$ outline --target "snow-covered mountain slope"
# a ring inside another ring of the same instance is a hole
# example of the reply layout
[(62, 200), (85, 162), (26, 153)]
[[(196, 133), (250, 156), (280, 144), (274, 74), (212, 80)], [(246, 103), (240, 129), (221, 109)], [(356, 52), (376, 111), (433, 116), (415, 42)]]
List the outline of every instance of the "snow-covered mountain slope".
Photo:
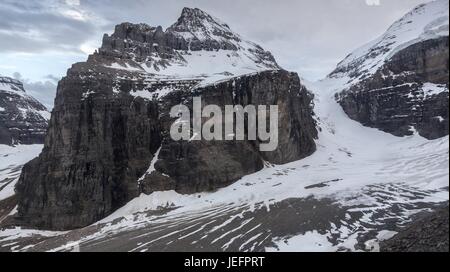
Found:
[(449, 35), (449, 0), (437, 0), (419, 6), (414, 9), (392, 25), (382, 36), (354, 51), (338, 64), (336, 70), (331, 73), (328, 77), (335, 78), (347, 77), (349, 81), (347, 84), (353, 84), (372, 75), (387, 61), (398, 52), (413, 44), (423, 41), (437, 38)]
[(342, 79), (346, 82), (336, 97), (346, 113), (351, 119), (359, 121), (366, 126), (373, 127), (398, 136), (404, 136), (411, 135), (416, 131), (422, 136), (428, 139), (436, 139), (449, 134), (449, 67), (448, 63), (449, 55), (449, 0), (438, 0), (418, 6), (394, 24), (378, 39), (358, 49), (341, 62), (333, 73), (329, 75), (327, 79)]
[(20, 145), (14, 146), (4, 145), (0, 145), (0, 201), (5, 199), (14, 195), (14, 187), (18, 179), (23, 165), (32, 159), (38, 156), (42, 149), (44, 145), (33, 144), (35, 145)]
[[(105, 64), (106, 67), (136, 72), (151, 74), (154, 79), (201, 79), (209, 78), (209, 82), (256, 72), (280, 69), (273, 56), (258, 45), (245, 39), (230, 29), (228, 25), (215, 18), (199, 9), (184, 8), (180, 17), (175, 23), (164, 31), (161, 27), (152, 27), (145, 24), (138, 24), (124, 23), (116, 27), (115, 31), (111, 36), (105, 35), (103, 39), (103, 44), (98, 53), (90, 58)], [(120, 60), (110, 58), (120, 56)]]
[(23, 85), (21, 82), (8, 77), (0, 77), (0, 144), (6, 144), (10, 145), (21, 144), (38, 144), (43, 143), (45, 133), (50, 115), (47, 109), (39, 102), (25, 92)]

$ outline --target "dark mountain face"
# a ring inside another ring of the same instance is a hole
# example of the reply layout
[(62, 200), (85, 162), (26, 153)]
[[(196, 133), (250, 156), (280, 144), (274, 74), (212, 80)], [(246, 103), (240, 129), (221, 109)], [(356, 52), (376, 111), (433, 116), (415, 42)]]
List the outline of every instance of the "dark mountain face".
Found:
[[(303, 87), (297, 74), (280, 70), (270, 53), (258, 46), (241, 38), (226, 26), (200, 10), (185, 9), (178, 22), (164, 32), (161, 27), (125, 23), (117, 26), (114, 35), (103, 37), (103, 46), (85, 62), (75, 64), (60, 82), (44, 149), (39, 157), (25, 165), (16, 189), (19, 201), (19, 218), (24, 224), (47, 229), (71, 229), (85, 226), (105, 217), (141, 193), (149, 193), (162, 190), (174, 190), (180, 193), (191, 193), (215, 190), (233, 183), (245, 175), (261, 170), (265, 163), (286, 163), (306, 157), (314, 152), (317, 133), (312, 115), (311, 94)], [(279, 105), (279, 146), (273, 152), (259, 152), (259, 141), (173, 141), (169, 135), (170, 126), (175, 120), (168, 115), (172, 106), (183, 104), (190, 107), (193, 97), (202, 96), (203, 105), (215, 104), (222, 108), (226, 105)]]
[(448, 91), (449, 85), (449, 46), (448, 37), (430, 40), (414, 44), (402, 50), (393, 56), (377, 73), (355, 85), (337, 96), (338, 100), (349, 117), (362, 123), (363, 125), (380, 129), (398, 136), (412, 135), (416, 130), (422, 136), (429, 139), (436, 139), (449, 134), (449, 95)]
[(0, 77), (0, 144), (12, 145), (21, 144), (42, 144), (44, 141), (45, 134), (47, 127), (48, 119), (50, 114), (46, 108), (42, 104), (32, 97), (27, 95), (21, 82), (7, 77)]

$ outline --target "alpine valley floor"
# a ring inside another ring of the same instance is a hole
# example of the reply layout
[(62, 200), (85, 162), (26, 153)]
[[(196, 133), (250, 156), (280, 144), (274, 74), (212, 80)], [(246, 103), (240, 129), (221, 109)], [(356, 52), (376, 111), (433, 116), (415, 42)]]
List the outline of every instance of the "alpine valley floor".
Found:
[(168, 251), (378, 251), (380, 241), (391, 237), (418, 214), (432, 210), (447, 203), (449, 199), (449, 137), (429, 141), (417, 135), (406, 137), (396, 137), (378, 130), (365, 127), (349, 119), (334, 99), (334, 94), (343, 88), (345, 80), (327, 79), (320, 82), (306, 84), (315, 96), (315, 111), (320, 131), (317, 151), (309, 158), (284, 165), (268, 165), (264, 170), (245, 177), (232, 185), (212, 193), (201, 193), (193, 195), (180, 195), (172, 191), (154, 193), (136, 198), (107, 218), (86, 228), (65, 232), (52, 232), (26, 229), (17, 227), (0, 230), (0, 251)]

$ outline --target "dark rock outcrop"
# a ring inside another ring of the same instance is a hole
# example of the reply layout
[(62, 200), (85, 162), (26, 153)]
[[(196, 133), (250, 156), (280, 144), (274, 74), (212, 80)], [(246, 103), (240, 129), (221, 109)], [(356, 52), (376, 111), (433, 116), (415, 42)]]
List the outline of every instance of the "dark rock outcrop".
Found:
[(412, 222), (409, 226), (402, 230), (392, 238), (380, 243), (380, 251), (385, 252), (449, 252), (449, 207), (447, 207), (434, 212)]
[(21, 82), (11, 78), (5, 77), (0, 77), (0, 144), (12, 145), (19, 144), (43, 144), (48, 120), (46, 119), (50, 114), (46, 108), (42, 104), (32, 97), (27, 95)]
[[(231, 184), (243, 176), (262, 169), (265, 162), (281, 164), (304, 158), (315, 151), (314, 139), (317, 135), (310, 104), (312, 97), (302, 85), (297, 74), (279, 70), (277, 65), (269, 59), (257, 59), (258, 53), (240, 48), (240, 43), (232, 37), (218, 47), (214, 45), (206, 49), (227, 48), (228, 55), (252, 54), (256, 67), (263, 67), (260, 72), (232, 77), (226, 69), (221, 74), (222, 80), (213, 84), (199, 84), (206, 78), (203, 74), (191, 77), (172, 75), (163, 75), (164, 67), (181, 64), (177, 56), (184, 58), (193, 54), (193, 49), (182, 51), (186, 38), (174, 30), (182, 24), (194, 23), (188, 27), (195, 34), (202, 26), (197, 22), (205, 16), (218, 30), (229, 29), (226, 25), (210, 21), (206, 13), (186, 8), (182, 16), (192, 16), (189, 20), (180, 18), (175, 26), (163, 32), (160, 27), (155, 28), (145, 25), (120, 24), (112, 36), (105, 36), (103, 46), (84, 63), (75, 64), (59, 83), (56, 100), (42, 154), (24, 166), (20, 179), (16, 188), (19, 203), (18, 212), (21, 223), (44, 229), (71, 229), (85, 226), (105, 217), (142, 192), (147, 193), (162, 190), (175, 190), (181, 193), (192, 193), (213, 190)], [(172, 106), (184, 104), (191, 108), (194, 96), (201, 96), (203, 104), (232, 105), (279, 105), (279, 144), (277, 150), (270, 152), (259, 152), (259, 141), (173, 141), (169, 135), (170, 128), (175, 119), (168, 116)], [(158, 64), (152, 68), (162, 69), (160, 74), (156, 75), (139, 68), (149, 63)], [(203, 43), (211, 44), (211, 39), (192, 39), (201, 41), (202, 53), (205, 49)], [(236, 46), (236, 52), (229, 52), (228, 41)], [(255, 46), (257, 52), (265, 52), (262, 56), (272, 56), (259, 47)], [(213, 31), (217, 35), (229, 35), (225, 33)]]
[[(262, 169), (265, 161), (276, 164), (281, 164), (297, 160), (312, 154), (316, 150), (313, 140), (317, 135), (311, 116), (312, 112), (310, 106), (311, 98), (307, 91), (301, 84), (297, 74), (284, 71), (270, 71), (252, 75), (246, 76), (198, 89), (188, 94), (184, 92), (174, 93), (163, 100), (172, 100), (169, 105), (175, 105), (181, 101), (187, 105), (192, 105), (191, 101), (194, 96), (201, 97), (205, 105), (219, 105), (224, 113), (224, 105), (278, 105), (280, 110), (279, 117), (279, 140), (278, 148), (272, 152), (259, 152), (259, 141), (183, 141), (175, 142), (169, 137), (164, 137), (158, 160), (155, 165), (156, 172), (144, 179), (141, 184), (146, 193), (163, 190), (172, 189), (182, 193), (193, 193), (201, 191), (208, 191), (228, 185), (238, 180), (243, 176)], [(164, 135), (168, 134), (172, 120), (163, 122), (162, 126)], [(168, 187), (168, 183), (173, 185)]]
[(363, 125), (380, 129), (398, 136), (412, 135), (416, 129), (420, 135), (429, 139), (439, 138), (449, 134), (449, 45), (448, 36), (441, 38), (423, 41), (412, 45), (400, 51), (393, 56), (373, 75), (353, 85), (348, 89), (337, 95), (337, 99), (349, 117), (362, 123)]
[(1, 200), (0, 201), (0, 229), (10, 224), (9, 219), (9, 215), (14, 208), (16, 207), (17, 203), (17, 197), (15, 196), (14, 196)]

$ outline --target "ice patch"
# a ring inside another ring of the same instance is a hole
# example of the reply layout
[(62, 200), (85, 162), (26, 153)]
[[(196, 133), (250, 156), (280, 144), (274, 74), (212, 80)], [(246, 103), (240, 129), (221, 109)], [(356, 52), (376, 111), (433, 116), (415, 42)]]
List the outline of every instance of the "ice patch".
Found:
[(449, 90), (446, 85), (437, 84), (429, 83), (424, 83), (422, 88), (425, 97), (429, 97), (435, 95), (437, 95), (444, 92), (449, 92)]

